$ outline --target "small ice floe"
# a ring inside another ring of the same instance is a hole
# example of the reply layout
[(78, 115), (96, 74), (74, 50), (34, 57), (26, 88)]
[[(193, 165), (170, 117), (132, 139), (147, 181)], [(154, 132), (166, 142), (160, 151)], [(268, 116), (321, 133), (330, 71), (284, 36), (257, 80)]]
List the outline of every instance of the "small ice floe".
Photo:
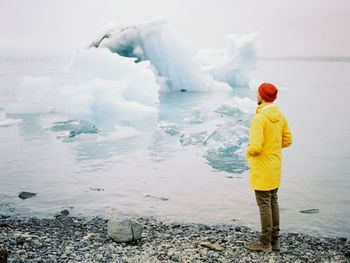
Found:
[(245, 153), (246, 145), (248, 141), (248, 137), (249, 129), (245, 126), (240, 123), (236, 122), (231, 122), (218, 126), (216, 130), (211, 134), (210, 134), (204, 142), (206, 152), (205, 152), (204, 156), (207, 160), (209, 165), (215, 169), (221, 171), (229, 172), (231, 174), (240, 174), (244, 171), (248, 169), (247, 164), (245, 160)]
[(95, 125), (87, 121), (83, 120), (67, 120), (69, 121), (65, 121), (55, 122), (49, 130), (54, 131), (61, 132), (58, 138), (70, 139), (82, 134), (97, 134), (99, 131)]
[(6, 104), (6, 112), (14, 114), (38, 114), (51, 113), (54, 109), (55, 100), (53, 99), (54, 97), (53, 80), (47, 77), (41, 77), (25, 76), (22, 81), (17, 92), (15, 101)]
[(319, 213), (320, 210), (318, 209), (309, 209), (305, 210), (301, 210), (300, 213), (310, 214), (314, 214)]
[(224, 115), (241, 119), (250, 119), (252, 114), (255, 112), (256, 106), (256, 102), (248, 98), (244, 98), (234, 97), (227, 103), (225, 103), (218, 107), (215, 111), (217, 113)]
[(162, 122), (157, 125), (158, 128), (163, 130), (166, 134), (168, 134), (172, 136), (179, 134), (181, 129), (178, 125), (171, 123)]
[(232, 105), (227, 104), (223, 104), (214, 111), (217, 112), (217, 113), (229, 116), (240, 117), (243, 115), (243, 112), (238, 108)]
[(155, 196), (151, 195), (148, 193), (144, 194), (144, 197), (148, 197), (161, 200), (163, 201), (167, 201), (170, 199), (168, 198)]
[(191, 115), (183, 120), (188, 123), (197, 124), (205, 122), (205, 117), (203, 113), (199, 108), (195, 107), (194, 107), (191, 112)]
[(0, 127), (8, 127), (16, 124), (22, 121), (21, 119), (6, 119), (4, 120), (0, 120)]
[(200, 132), (189, 134), (181, 134), (180, 138), (180, 142), (182, 146), (193, 145), (206, 143), (205, 142), (208, 137), (208, 135), (207, 131), (202, 131), (204, 132)]
[(116, 126), (114, 130), (114, 131), (108, 133), (104, 135), (100, 135), (97, 137), (97, 141), (100, 142), (109, 141), (120, 140), (129, 138), (137, 136), (141, 134), (142, 134), (142, 132), (132, 127), (122, 127)]
[(4, 111), (0, 111), (0, 127), (8, 127), (16, 124), (22, 121), (21, 119), (13, 119), (7, 118), (6, 112)]

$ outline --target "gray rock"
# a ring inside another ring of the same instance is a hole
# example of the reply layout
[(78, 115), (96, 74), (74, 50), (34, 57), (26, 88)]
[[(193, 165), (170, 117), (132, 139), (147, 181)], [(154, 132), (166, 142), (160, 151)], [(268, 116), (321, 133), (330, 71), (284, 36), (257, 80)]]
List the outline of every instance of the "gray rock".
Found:
[(21, 192), (18, 197), (24, 200), (25, 199), (31, 198), (32, 197), (36, 195), (36, 193), (27, 192), (23, 191), (25, 192)]
[(180, 253), (176, 252), (175, 252), (173, 256), (172, 255), (171, 260), (176, 261), (174, 262), (178, 262), (181, 261), (181, 257)]
[(65, 210), (60, 211), (60, 214), (63, 216), (68, 216), (69, 215), (69, 211), (65, 209)]
[(107, 232), (109, 237), (113, 239), (114, 241), (122, 243), (123, 242), (128, 242), (135, 241), (141, 238), (141, 234), (142, 234), (144, 228), (142, 224), (141, 224), (136, 221), (127, 219), (128, 220), (118, 220), (112, 219), (108, 221), (108, 227)]
[(318, 209), (308, 209), (307, 210), (303, 210), (299, 211), (302, 213), (309, 214), (314, 214), (319, 213), (320, 210)]

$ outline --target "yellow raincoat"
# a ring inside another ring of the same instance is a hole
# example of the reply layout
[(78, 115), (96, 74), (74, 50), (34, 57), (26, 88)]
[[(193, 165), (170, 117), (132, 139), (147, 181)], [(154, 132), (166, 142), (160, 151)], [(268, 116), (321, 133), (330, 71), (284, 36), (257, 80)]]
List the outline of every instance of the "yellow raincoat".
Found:
[(287, 147), (292, 144), (292, 136), (286, 119), (277, 106), (271, 103), (263, 103), (257, 107), (256, 114), (253, 119), (251, 124), (250, 131), (249, 142), (247, 150), (247, 158), (250, 168), (249, 179), (251, 188), (255, 190), (267, 191), (279, 188), (280, 184), (281, 172), (282, 148)]

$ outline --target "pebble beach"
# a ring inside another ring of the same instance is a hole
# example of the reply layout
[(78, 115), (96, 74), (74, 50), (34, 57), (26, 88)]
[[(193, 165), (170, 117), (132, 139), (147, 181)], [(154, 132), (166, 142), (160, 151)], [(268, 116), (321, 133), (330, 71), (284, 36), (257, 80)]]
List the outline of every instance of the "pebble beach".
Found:
[(27, 218), (18, 218), (10, 216), (0, 215), (0, 250), (8, 254), (8, 262), (228, 262), (294, 262), (350, 262), (350, 241), (342, 237), (332, 238), (311, 236), (300, 233), (281, 233), (281, 250), (277, 252), (266, 253), (258, 252), (250, 252), (243, 247), (244, 242), (258, 239), (259, 233), (245, 226), (232, 224), (224, 224), (212, 225), (176, 222), (169, 223), (153, 217), (140, 217), (135, 219), (145, 227), (140, 240), (129, 243), (118, 243), (112, 240), (107, 234), (107, 226), (108, 220), (97, 217), (93, 218), (73, 217), (61, 212), (56, 217), (47, 219)]

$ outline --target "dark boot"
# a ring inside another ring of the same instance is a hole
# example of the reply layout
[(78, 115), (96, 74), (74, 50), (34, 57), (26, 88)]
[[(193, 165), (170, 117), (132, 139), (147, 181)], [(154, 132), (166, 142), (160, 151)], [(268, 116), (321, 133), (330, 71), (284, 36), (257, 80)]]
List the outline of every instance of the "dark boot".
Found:
[(272, 247), (271, 244), (265, 244), (259, 241), (260, 242), (248, 242), (244, 243), (244, 247), (252, 251), (257, 251), (264, 252), (268, 253), (272, 251)]
[(272, 250), (277, 251), (281, 250), (280, 249), (280, 241), (277, 237), (277, 239), (272, 239), (271, 243), (272, 247)]

